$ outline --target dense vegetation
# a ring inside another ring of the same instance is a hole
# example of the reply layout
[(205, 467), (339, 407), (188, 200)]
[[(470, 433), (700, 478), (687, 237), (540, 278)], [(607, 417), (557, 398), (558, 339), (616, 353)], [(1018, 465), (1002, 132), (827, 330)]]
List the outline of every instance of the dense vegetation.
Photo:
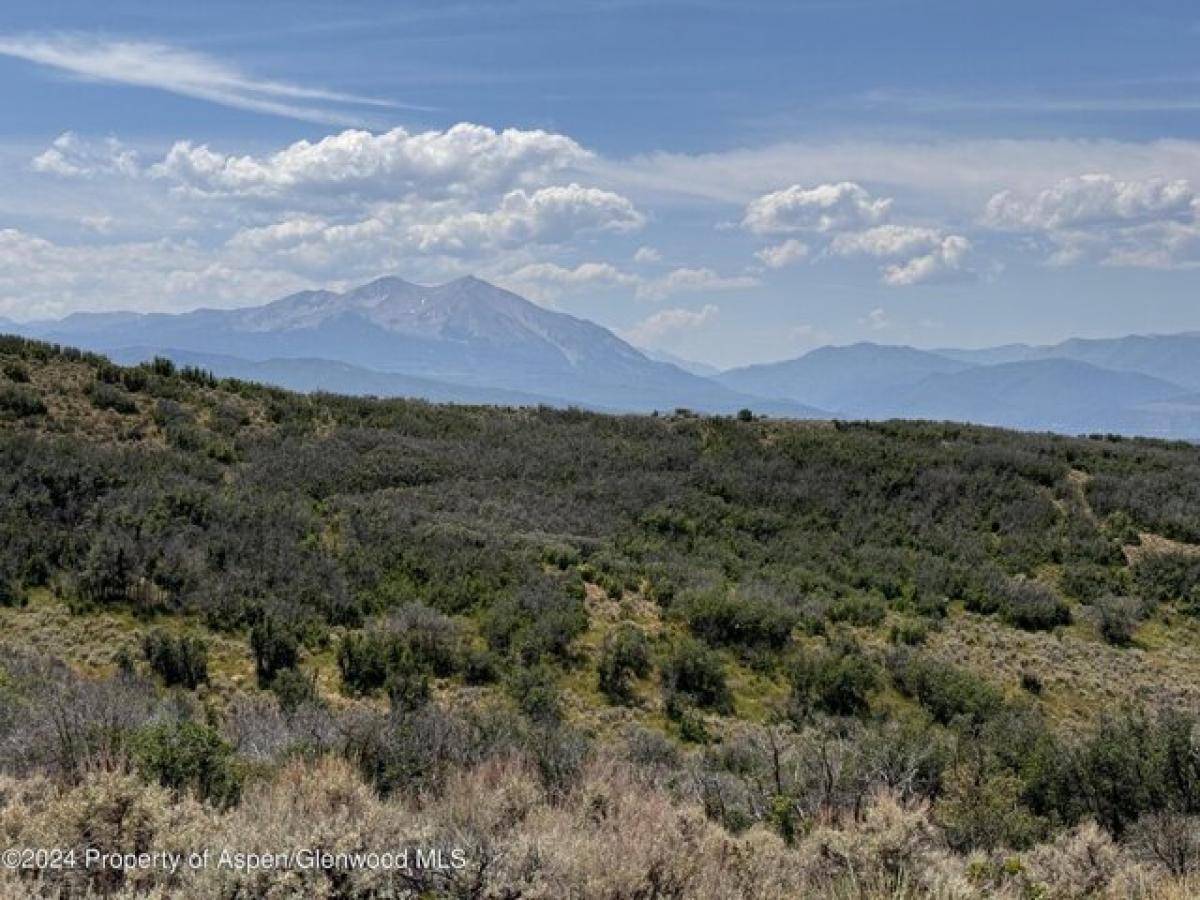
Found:
[[(374, 789), (357, 803), (397, 823), (475, 782), (529, 792), (521, 802), (568, 830), (596, 796), (630, 786), (620, 802), (705, 812), (704, 841), (734, 841), (779, 871), (705, 871), (716, 882), (644, 885), (637, 878), (684, 878), (661, 859), (625, 886), (585, 896), (766, 896), (772, 891), (862, 891), (1047, 896), (1053, 852), (1107, 860), (1095, 889), (1122, 892), (1122, 877), (1186, 894), (1200, 854), (1200, 450), (1191, 445), (1100, 437), (1077, 439), (935, 423), (797, 423), (673, 414), (617, 417), (572, 410), (447, 407), (411, 401), (297, 395), (157, 362), (131, 369), (50, 345), (3, 338), (0, 356), (0, 608), (9, 632), (39, 635), (40, 658), (11, 635), (0, 642), (0, 843), (19, 845), (37, 818), (26, 807), (56, 784), (60, 803), (109, 803), (108, 810), (200, 800), (207, 835), (267, 811), (282, 780), (329, 777)], [(433, 818), (418, 833), (469, 844), (473, 869), (399, 887), (453, 896), (559, 896), (567, 875), (512, 868), (519, 824)], [(72, 621), (113, 628), (115, 639), (82, 652), (60, 634)], [(382, 896), (376, 884), (297, 884), (295, 896)], [(66, 812), (39, 832), (74, 841)], [(53, 892), (65, 884), (49, 874), (26, 887)], [(122, 847), (130, 823), (114, 822), (111, 843)], [(153, 883), (91, 883), (138, 892)]]

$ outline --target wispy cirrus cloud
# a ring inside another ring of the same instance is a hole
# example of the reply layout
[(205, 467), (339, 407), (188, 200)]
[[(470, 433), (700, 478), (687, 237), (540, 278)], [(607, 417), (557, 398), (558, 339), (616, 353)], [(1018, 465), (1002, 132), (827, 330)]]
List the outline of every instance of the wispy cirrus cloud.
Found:
[(161, 42), (113, 39), (91, 35), (57, 34), (0, 35), (0, 55), (29, 61), (86, 80), (156, 89), (229, 107), (308, 121), (339, 124), (361, 124), (364, 117), (339, 107), (427, 109), (382, 99), (254, 77), (231, 64), (208, 55)]

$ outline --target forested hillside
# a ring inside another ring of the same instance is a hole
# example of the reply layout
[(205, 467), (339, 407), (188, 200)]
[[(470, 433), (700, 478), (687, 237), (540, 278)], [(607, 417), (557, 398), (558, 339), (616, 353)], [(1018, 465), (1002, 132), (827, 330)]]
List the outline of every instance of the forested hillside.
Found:
[(0, 887), (12, 896), (164, 891), (189, 896), (455, 897), (1194, 896), (1200, 889), (1200, 452), (1190, 443), (1025, 434), (952, 424), (803, 422), (672, 413), (622, 417), (546, 408), (471, 407), (288, 393), (157, 362), (129, 369), (77, 351), (5, 337), (0, 357), (0, 845), (281, 849), (434, 846), (465, 850), (465, 868), (397, 873), (0, 871)]

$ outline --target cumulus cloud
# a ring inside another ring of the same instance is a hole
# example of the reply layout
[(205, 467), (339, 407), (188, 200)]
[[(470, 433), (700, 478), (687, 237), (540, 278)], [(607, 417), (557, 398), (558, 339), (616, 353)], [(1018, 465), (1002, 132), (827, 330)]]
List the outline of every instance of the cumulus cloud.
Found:
[(525, 242), (544, 243), (559, 243), (583, 231), (629, 232), (641, 228), (645, 219), (628, 198), (611, 192), (573, 184), (543, 188), (531, 193), (517, 189), (506, 194), (496, 209), (486, 212), (474, 211), (445, 217), (437, 221), (414, 224), (408, 232), (422, 251), (457, 252), (480, 246), (509, 246)]
[(692, 293), (723, 292), (751, 288), (761, 284), (757, 279), (749, 276), (726, 276), (708, 268), (677, 268), (661, 276), (652, 278), (622, 270), (609, 263), (586, 262), (572, 268), (546, 262), (530, 263), (500, 277), (500, 281), (518, 288), (538, 299), (554, 300), (565, 291), (599, 286), (632, 288), (639, 299), (660, 300), (675, 294)]
[(941, 242), (942, 234), (938, 230), (921, 226), (888, 224), (857, 232), (850, 232), (837, 235), (830, 244), (830, 251), (838, 256), (865, 255), (879, 257), (891, 257), (907, 255), (927, 249)]
[(657, 346), (662, 342), (663, 338), (679, 332), (700, 328), (719, 314), (719, 307), (713, 304), (707, 304), (697, 311), (681, 308), (664, 309), (651, 315), (623, 333), (624, 337), (636, 346)]
[(299, 217), (279, 221), (266, 226), (247, 228), (236, 233), (227, 243), (229, 247), (256, 250), (268, 250), (297, 245), (325, 233), (331, 227), (321, 219), (308, 217)]
[(292, 272), (256, 265), (234, 264), (189, 242), (167, 240), (75, 245), (55, 243), (16, 229), (0, 229), (0, 314), (16, 318), (54, 317), (82, 308), (95, 310), (135, 308), (169, 310), (181, 303), (239, 305), (273, 298), (312, 285)]
[(233, 65), (198, 52), (157, 42), (106, 39), (92, 36), (51, 34), (0, 36), (0, 55), (11, 56), (61, 71), (86, 80), (156, 89), (230, 107), (317, 122), (348, 124), (362, 120), (360, 116), (337, 111), (329, 106), (397, 107), (402, 104), (357, 95), (252, 77)]
[(112, 175), (133, 176), (139, 172), (140, 166), (137, 154), (115, 138), (110, 137), (101, 142), (85, 142), (72, 132), (64, 132), (44, 151), (32, 159), (31, 166), (36, 172), (66, 177), (90, 177), (100, 175)]
[(1121, 180), (1107, 174), (1089, 174), (1062, 180), (1055, 185), (1030, 197), (1022, 197), (1011, 191), (997, 192), (988, 202), (983, 219), (992, 227), (1016, 230), (1051, 231), (1091, 225), (1172, 219), (1193, 219), (1200, 203), (1188, 180), (1153, 178), (1142, 180)]
[(569, 286), (602, 283), (622, 285), (635, 283), (637, 278), (621, 271), (609, 263), (585, 262), (573, 268), (564, 267), (556, 264), (543, 262), (526, 265), (514, 271), (507, 277), (516, 281), (533, 282), (545, 282)]
[(641, 246), (635, 252), (633, 258), (635, 262), (645, 264), (661, 262), (662, 258), (661, 252), (655, 248), (650, 246)]
[(673, 270), (660, 277), (643, 281), (638, 287), (637, 295), (644, 299), (659, 300), (671, 295), (681, 293), (696, 293), (739, 290), (755, 287), (760, 284), (759, 280), (751, 276), (724, 276), (707, 267), (693, 268), (682, 267)]
[[(300, 213), (267, 224), (242, 229), (227, 240), (225, 247), (250, 259), (253, 254), (266, 254), (301, 269), (307, 274), (347, 277), (338, 270), (370, 271), (372, 261), (376, 270), (392, 269), (423, 257), (458, 258), (491, 256), (496, 259), (517, 254), (536, 245), (564, 244), (583, 234), (622, 233), (640, 228), (644, 219), (629, 200), (613, 193), (574, 185), (546, 187), (530, 193), (520, 188), (505, 195), (489, 210), (472, 210), (459, 200), (431, 202), (419, 200), (374, 204), (363, 217), (335, 219)], [(545, 282), (557, 279), (560, 287), (565, 285), (564, 274), (545, 267), (539, 273)], [(584, 266), (575, 277), (597, 276), (598, 270)], [(512, 268), (501, 264), (501, 272)], [(532, 279), (534, 270), (525, 273)]]
[(464, 194), (481, 190), (499, 190), (538, 183), (551, 173), (582, 162), (591, 155), (571, 138), (545, 131), (510, 129), (498, 132), (485, 126), (461, 123), (446, 130), (411, 133), (400, 127), (380, 134), (350, 129), (314, 142), (302, 140), (268, 156), (226, 155), (187, 141), (177, 142), (150, 173), (203, 195), (293, 196), (305, 192), (355, 191), (375, 197), (435, 193)]
[(761, 249), (753, 255), (769, 268), (776, 269), (785, 267), (808, 257), (810, 252), (809, 246), (803, 242), (796, 239), (788, 239), (779, 244)]
[(943, 283), (971, 278), (972, 274), (965, 265), (972, 246), (967, 238), (924, 226), (889, 224), (874, 227), (860, 232), (849, 232), (837, 235), (829, 244), (829, 252), (835, 255), (848, 256), (864, 255), (873, 257), (904, 260), (887, 266), (882, 271), (883, 283), (893, 286), (905, 286), (923, 283)]
[(585, 262), (571, 268), (548, 262), (540, 262), (525, 265), (497, 279), (500, 283), (529, 298), (546, 302), (554, 301), (565, 292), (600, 287), (625, 287), (638, 284), (641, 280), (636, 276), (626, 273), (609, 263)]
[(1054, 265), (1066, 265), (1093, 258), (1110, 265), (1162, 268), (1200, 264), (1200, 198), (1187, 179), (1120, 179), (1108, 174), (1092, 174), (1066, 178), (1039, 192), (1024, 195), (1010, 190), (995, 193), (986, 204), (983, 221), (990, 228), (1036, 235), (1048, 242), (1050, 249), (1047, 261)]
[(755, 234), (778, 234), (803, 231), (827, 232), (872, 225), (885, 218), (892, 204), (891, 198), (874, 198), (859, 184), (852, 182), (839, 182), (808, 188), (796, 185), (758, 197), (747, 206), (741, 226)]
[(964, 237), (957, 235), (949, 235), (942, 238), (929, 252), (912, 258), (902, 263), (886, 266), (882, 277), (886, 284), (894, 286), (906, 286), (924, 283), (945, 283), (969, 279), (973, 275), (965, 266), (965, 261), (972, 248), (971, 243)]

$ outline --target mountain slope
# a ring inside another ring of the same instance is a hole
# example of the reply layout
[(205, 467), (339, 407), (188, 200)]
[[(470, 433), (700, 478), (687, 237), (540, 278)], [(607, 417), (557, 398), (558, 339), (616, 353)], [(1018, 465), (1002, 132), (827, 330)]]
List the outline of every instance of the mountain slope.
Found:
[(822, 347), (794, 360), (734, 369), (722, 373), (718, 380), (729, 388), (770, 397), (782, 397), (819, 407), (857, 415), (878, 404), (881, 397), (914, 385), (930, 375), (962, 371), (971, 365), (912, 348), (861, 343), (843, 347)]
[(681, 357), (667, 351), (655, 348), (638, 348), (646, 357), (654, 361), (668, 363), (695, 375), (708, 378), (712, 378), (720, 374), (721, 370), (715, 366)]
[[(1140, 424), (1140, 433), (1161, 434), (1168, 426), (1165, 418), (1156, 427), (1150, 405), (1170, 401), (1186, 393), (1180, 386), (1141, 373), (1115, 372), (1073, 360), (1053, 359), (975, 367), (961, 372), (933, 375), (893, 399), (893, 416), (966, 421), (1011, 427), (1070, 432), (1126, 431)], [(1193, 418), (1188, 425), (1189, 436), (1200, 436), (1200, 420)]]
[(816, 417), (823, 413), (792, 401), (761, 401), (666, 363), (652, 361), (606, 329), (585, 320), (539, 307), (517, 295), (471, 277), (435, 286), (415, 285), (397, 278), (382, 278), (345, 293), (306, 291), (260, 307), (231, 310), (202, 310), (180, 315), (142, 315), (126, 313), (71, 316), (59, 322), (35, 323), (20, 330), (27, 335), (110, 353), (131, 347), (162, 348), (235, 357), (254, 362), (283, 359), (322, 359), (367, 369), (454, 384), (558, 398), (565, 402), (603, 408), (642, 411), (684, 406), (711, 412), (731, 412), (749, 406), (761, 412), (796, 417)]
[(1017, 344), (978, 350), (939, 350), (934, 352), (962, 361), (983, 364), (1053, 359), (1069, 359), (1116, 371), (1137, 372), (1160, 378), (1193, 390), (1200, 390), (1200, 331), (1168, 335), (1132, 335), (1118, 338), (1100, 339), (1073, 338), (1054, 345), (1036, 346)]

